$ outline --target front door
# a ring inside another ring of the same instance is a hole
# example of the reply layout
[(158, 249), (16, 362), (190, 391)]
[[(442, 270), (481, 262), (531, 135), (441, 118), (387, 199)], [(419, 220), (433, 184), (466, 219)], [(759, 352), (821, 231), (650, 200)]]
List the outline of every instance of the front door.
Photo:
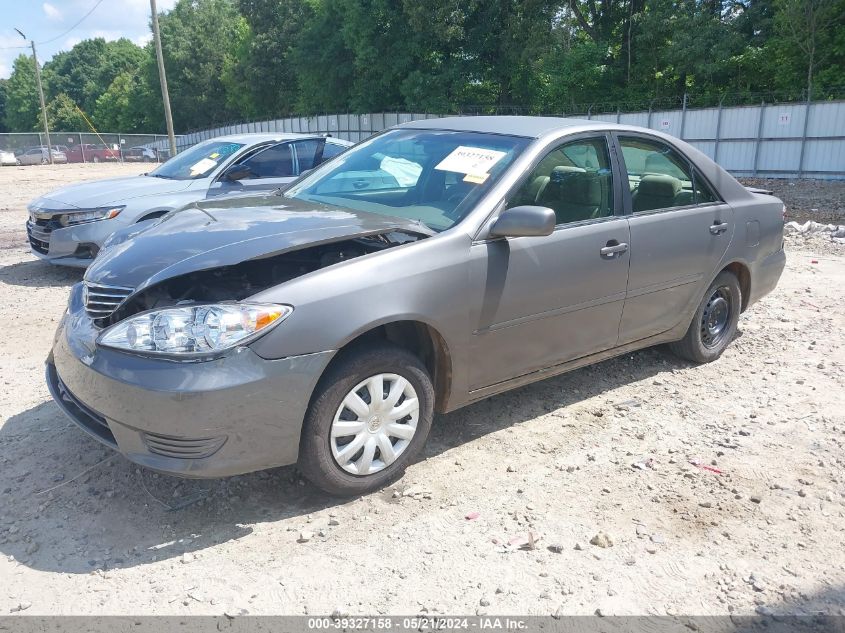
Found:
[(471, 298), (472, 354), (470, 373), (471, 391), (616, 346), (626, 289), (629, 259), (629, 232), (627, 219), (621, 216), (621, 204), (616, 198), (607, 139), (603, 136), (580, 138), (557, 147), (541, 159), (526, 179), (506, 201), (505, 208), (528, 204), (553, 208), (558, 223), (552, 236), (485, 240), (471, 247), (470, 273), (474, 294)]
[(690, 306), (697, 304), (720, 262), (731, 240), (734, 226), (732, 209), (714, 195), (712, 188), (686, 159), (666, 143), (653, 137), (631, 136), (617, 137), (628, 176), (631, 211), (630, 219), (631, 259), (627, 294), (621, 326), (619, 344), (635, 341), (667, 331), (689, 317)]

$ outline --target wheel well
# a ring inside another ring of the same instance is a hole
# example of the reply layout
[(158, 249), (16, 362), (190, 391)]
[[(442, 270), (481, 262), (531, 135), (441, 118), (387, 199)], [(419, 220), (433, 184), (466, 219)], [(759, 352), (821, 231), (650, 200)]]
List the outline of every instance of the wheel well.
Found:
[(746, 266), (738, 262), (733, 262), (724, 268), (723, 270), (732, 272), (739, 280), (742, 298), (741, 311), (743, 311), (747, 308), (750, 294), (750, 284), (751, 286), (750, 272)]
[(164, 215), (169, 211), (165, 210), (159, 210), (161, 211), (156, 211), (148, 214), (140, 218), (137, 222), (140, 222), (152, 219), (158, 218)]
[(427, 369), (435, 390), (435, 410), (440, 412), (444, 410), (450, 394), (452, 370), (450, 353), (444, 339), (433, 327), (418, 321), (405, 320), (393, 322), (378, 326), (356, 337), (341, 348), (329, 365), (326, 371), (340, 358), (351, 350), (373, 342), (388, 341), (411, 352), (420, 359)]

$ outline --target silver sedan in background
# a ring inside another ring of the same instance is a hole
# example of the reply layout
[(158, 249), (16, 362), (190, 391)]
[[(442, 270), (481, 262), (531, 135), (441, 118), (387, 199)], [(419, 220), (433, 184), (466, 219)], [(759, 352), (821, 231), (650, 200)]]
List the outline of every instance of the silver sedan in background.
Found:
[(292, 181), (302, 173), (345, 151), (353, 143), (339, 139), (315, 135), (267, 133), (224, 136), (202, 142), (182, 152), (154, 170), (142, 175), (87, 182), (58, 189), (32, 201), (28, 208), (27, 234), (33, 255), (52, 263), (87, 268), (109, 235), (117, 230), (141, 221), (158, 218), (170, 211), (195, 202), (232, 194), (246, 194), (277, 188)]
[(50, 157), (47, 152), (52, 151), (52, 162), (55, 164), (64, 164), (68, 162), (67, 155), (63, 152), (56, 149), (48, 150), (48, 147), (35, 147), (22, 151), (17, 157), (19, 165), (44, 165), (50, 163)]

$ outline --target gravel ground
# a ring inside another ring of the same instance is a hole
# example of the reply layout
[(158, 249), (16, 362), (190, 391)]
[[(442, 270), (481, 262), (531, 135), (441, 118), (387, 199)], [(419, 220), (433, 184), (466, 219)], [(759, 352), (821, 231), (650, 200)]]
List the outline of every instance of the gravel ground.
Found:
[[(81, 274), (36, 262), (24, 244), (25, 202), (65, 182), (144, 171), (143, 166), (68, 166), (0, 169), (0, 351), (4, 387), (0, 397), (0, 613), (59, 614), (357, 614), (477, 613), (515, 614), (747, 614), (765, 610), (845, 614), (845, 305), (845, 247), (821, 252), (813, 240), (789, 241), (788, 267), (778, 289), (741, 318), (740, 335), (718, 363), (694, 367), (657, 348), (631, 354), (496, 397), (437, 419), (425, 454), (395, 487), (354, 501), (339, 501), (321, 494), (288, 468), (214, 481), (183, 481), (139, 469), (78, 432), (50, 400), (43, 379), (43, 365), (70, 286)], [(830, 188), (841, 209), (843, 184)], [(804, 200), (826, 213), (827, 200)]]

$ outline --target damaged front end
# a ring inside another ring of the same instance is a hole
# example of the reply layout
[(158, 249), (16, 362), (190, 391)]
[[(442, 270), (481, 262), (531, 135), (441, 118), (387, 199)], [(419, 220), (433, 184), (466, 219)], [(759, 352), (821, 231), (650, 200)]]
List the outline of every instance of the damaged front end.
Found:
[(100, 328), (112, 325), (141, 312), (196, 303), (216, 303), (242, 301), (265, 290), (310, 273), (363, 256), (417, 241), (426, 235), (399, 230), (385, 232), (300, 247), (278, 253), (258, 257), (232, 264), (197, 270), (165, 279), (128, 296), (109, 316), (95, 318)]

